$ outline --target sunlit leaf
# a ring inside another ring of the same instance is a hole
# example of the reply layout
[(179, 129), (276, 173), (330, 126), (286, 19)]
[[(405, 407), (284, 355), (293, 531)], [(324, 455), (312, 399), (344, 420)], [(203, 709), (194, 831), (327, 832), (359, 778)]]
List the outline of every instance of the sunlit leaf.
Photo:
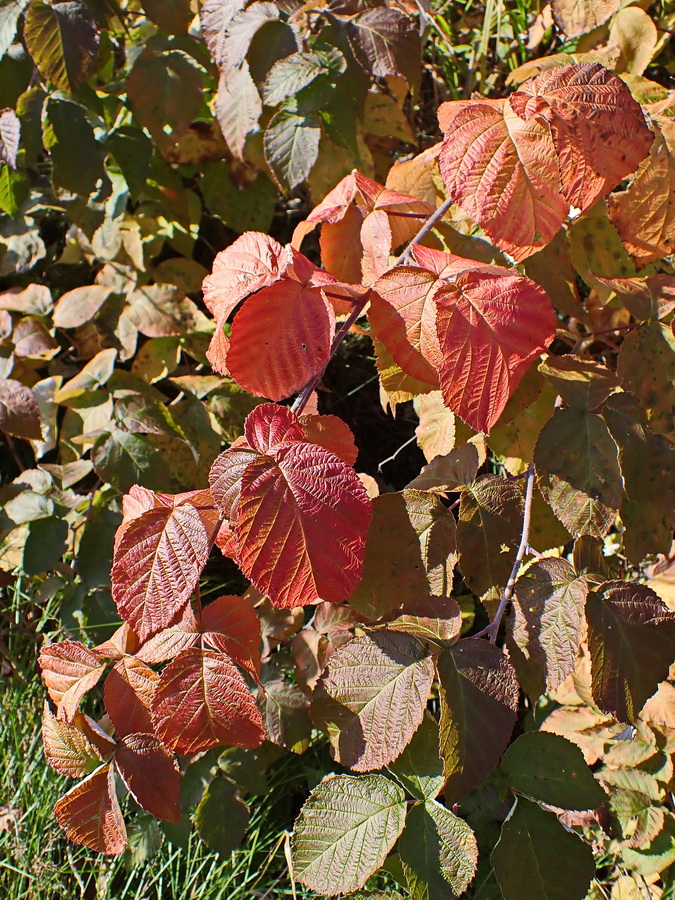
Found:
[(440, 792), (444, 784), (443, 763), (439, 753), (439, 728), (437, 722), (426, 713), (410, 742), (397, 759), (388, 765), (389, 771), (393, 773), (404, 788), (417, 799), (422, 801), (434, 799)]
[(554, 20), (557, 27), (567, 38), (573, 38), (590, 32), (608, 20), (613, 13), (617, 11), (620, 5), (620, 0), (552, 0), (551, 6)]
[(109, 764), (100, 768), (74, 787), (55, 804), (54, 811), (57, 820), (70, 839), (100, 853), (117, 855), (123, 852), (127, 841), (126, 830), (115, 791), (113, 768)]
[(404, 793), (396, 784), (380, 775), (360, 776), (336, 775), (321, 782), (311, 793), (295, 823), (292, 840), (293, 869), (297, 879), (307, 887), (329, 896), (355, 890), (363, 886), (371, 874), (381, 866), (404, 826), (406, 809)]
[(225, 653), (236, 663), (249, 671), (254, 677), (259, 678), (261, 665), (260, 654), (260, 623), (253, 607), (244, 597), (226, 595), (218, 598), (204, 607), (200, 625), (204, 643), (210, 648), (221, 653)]
[(16, 168), (16, 159), (19, 147), (21, 127), (20, 121), (14, 110), (10, 108), (0, 110), (0, 161), (4, 162), (11, 168)]
[(104, 685), (104, 699), (106, 711), (112, 722), (118, 735), (122, 736), (140, 732), (152, 733), (152, 721), (150, 709), (152, 699), (159, 675), (134, 656), (124, 655), (112, 668)]
[(41, 650), (38, 660), (49, 695), (57, 707), (59, 718), (72, 723), (82, 697), (98, 682), (106, 667), (105, 661), (94, 651), (90, 650), (78, 641), (67, 640), (61, 642), (44, 646)]
[(48, 703), (45, 701), (42, 723), (42, 733), (45, 755), (50, 766), (60, 774), (73, 778), (85, 776), (99, 766), (103, 759), (102, 754), (80, 726), (83, 717), (81, 713), (76, 714), (71, 724), (59, 719), (51, 713)]
[(180, 802), (180, 790), (181, 780), (177, 763), (174, 757), (157, 739), (154, 735), (145, 733), (130, 733), (123, 737), (118, 744), (115, 754), (115, 764), (126, 787), (140, 806), (157, 818), (178, 823), (181, 817)]
[(51, 4), (39, 0), (30, 4), (24, 24), (24, 37), (29, 51), (41, 73), (59, 89), (66, 92), (73, 92), (89, 75), (97, 59), (100, 37), (96, 24), (85, 5), (75, 0), (65, 0)]

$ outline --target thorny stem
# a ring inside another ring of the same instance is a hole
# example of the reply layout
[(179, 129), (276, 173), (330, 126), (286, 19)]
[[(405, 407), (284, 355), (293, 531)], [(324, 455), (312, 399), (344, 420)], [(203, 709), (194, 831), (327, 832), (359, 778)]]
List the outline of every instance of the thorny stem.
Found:
[[(429, 216), (423, 226), (411, 240), (407, 247), (394, 263), (393, 267), (403, 264), (407, 260), (412, 246), (420, 242), (446, 213), (454, 201), (449, 198)], [(349, 315), (335, 335), (331, 346), (329, 360), (333, 357), (345, 337), (362, 313), (369, 299), (370, 291), (366, 290), (362, 297), (357, 300)], [(302, 412), (312, 392), (325, 372), (325, 368), (312, 378), (297, 397), (291, 408), (294, 413), (298, 414)]]
[(495, 644), (500, 624), (508, 604), (512, 598), (519, 570), (528, 546), (534, 483), (534, 465), (532, 461), (527, 471), (527, 476), (521, 537), (515, 560), (496, 613), (492, 622), (481, 631), (471, 637), (476, 638), (488, 635), (491, 642)]

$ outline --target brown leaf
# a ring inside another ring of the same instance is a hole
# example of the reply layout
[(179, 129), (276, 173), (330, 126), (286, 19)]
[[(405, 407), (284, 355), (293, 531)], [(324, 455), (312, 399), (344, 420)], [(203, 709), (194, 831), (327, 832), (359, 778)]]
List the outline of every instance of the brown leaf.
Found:
[(27, 387), (17, 380), (6, 378), (0, 381), (0, 430), (20, 438), (38, 440), (42, 439), (42, 433), (39, 409), (32, 391)]

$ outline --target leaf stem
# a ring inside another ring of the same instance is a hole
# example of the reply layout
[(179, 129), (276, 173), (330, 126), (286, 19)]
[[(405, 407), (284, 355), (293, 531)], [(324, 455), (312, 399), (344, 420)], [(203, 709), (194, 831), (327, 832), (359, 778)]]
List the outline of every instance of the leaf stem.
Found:
[(500, 624), (507, 606), (513, 595), (519, 570), (528, 547), (534, 484), (534, 465), (532, 461), (527, 471), (527, 477), (521, 537), (514, 563), (493, 621), (481, 631), (471, 637), (476, 638), (488, 635), (491, 642), (495, 644)]
[[(407, 247), (394, 263), (392, 268), (404, 263), (407, 258), (413, 245), (418, 243), (427, 235), (453, 204), (453, 200), (449, 198), (427, 218), (424, 224), (411, 240)], [(370, 291), (366, 291), (362, 297), (357, 300), (349, 315), (335, 335), (331, 346), (329, 359), (331, 359), (351, 328), (360, 316), (368, 302), (370, 295)], [(314, 376), (303, 389), (296, 399), (291, 408), (294, 413), (298, 414), (303, 410), (316, 386), (325, 372), (325, 368)]]

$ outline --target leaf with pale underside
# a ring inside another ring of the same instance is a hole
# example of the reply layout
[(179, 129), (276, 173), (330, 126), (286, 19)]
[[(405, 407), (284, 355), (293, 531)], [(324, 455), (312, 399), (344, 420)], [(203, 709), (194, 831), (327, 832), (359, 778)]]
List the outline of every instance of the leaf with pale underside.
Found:
[(32, 390), (15, 379), (5, 378), (0, 381), (0, 430), (8, 434), (27, 439), (38, 440), (42, 439), (42, 432), (39, 408)]
[(631, 173), (648, 153), (653, 137), (646, 126), (642, 112), (624, 83), (616, 76), (595, 62), (557, 67), (543, 72), (523, 85), (507, 100), (452, 101), (441, 106), (438, 119), (446, 136), (440, 156), (441, 173), (450, 195), (498, 246), (519, 261), (548, 244), (560, 228), (571, 204), (583, 212)]
[(442, 789), (444, 781), (443, 772), (443, 762), (439, 753), (439, 726), (427, 712), (411, 741), (395, 761), (389, 764), (388, 768), (402, 785), (412, 796), (421, 801), (435, 799)]
[(459, 799), (478, 786), (499, 762), (511, 736), (518, 706), (518, 683), (515, 671), (501, 650), (489, 642), (478, 639), (465, 639), (440, 655), (437, 662), (440, 684), (441, 717), (440, 722), (440, 750), (444, 760), (445, 796), (447, 800)]
[(611, 15), (617, 11), (620, 5), (620, 0), (552, 0), (551, 6), (554, 21), (558, 30), (568, 38), (572, 38), (589, 33), (609, 19)]
[(475, 481), (480, 462), (479, 452), (475, 444), (468, 443), (460, 446), (443, 456), (436, 456), (428, 465), (423, 467), (419, 474), (406, 488), (445, 494), (461, 490), (470, 485)]
[(190, 647), (182, 652), (163, 670), (152, 700), (152, 711), (154, 730), (167, 748), (182, 754), (193, 754), (219, 745), (230, 746), (258, 747), (265, 736), (262, 719), (254, 698), (237, 668), (226, 655)]
[(442, 360), (439, 373), (444, 402), (452, 411), (477, 431), (489, 432), (499, 418), (508, 400), (531, 365), (554, 338), (556, 317), (548, 297), (538, 285), (514, 272), (487, 266), (458, 274), (452, 283), (440, 288), (434, 296), (437, 308), (436, 324)]
[[(239, 497), (225, 494), (238, 547), (238, 562), (244, 573), (260, 591), (267, 594), (275, 605), (287, 608), (315, 603), (320, 599), (336, 602), (349, 598), (360, 580), (366, 533), (371, 517), (371, 504), (362, 483), (354, 471), (330, 451), (304, 441), (292, 440), (279, 444), (269, 450), (264, 446), (243, 469)], [(217, 459), (212, 472), (211, 488), (218, 505), (224, 501), (218, 487), (221, 482), (228, 483), (228, 462), (233, 451), (226, 451)], [(251, 439), (253, 432), (249, 425), (266, 413), (264, 404), (247, 417), (247, 436)], [(227, 507), (221, 505), (221, 511), (227, 516)]]
[(623, 485), (618, 460), (618, 448), (601, 416), (578, 409), (565, 409), (555, 413), (542, 430), (535, 449), (535, 459), (540, 487), (545, 498), (568, 531), (575, 536), (586, 534), (597, 537), (605, 537), (621, 504)]
[(16, 159), (19, 147), (21, 128), (20, 120), (12, 108), (8, 108), (0, 110), (0, 161), (4, 162), (11, 168), (16, 168)]
[(493, 587), (505, 585), (512, 567), (520, 535), (522, 516), (522, 492), (517, 483), (494, 476), (483, 476), (462, 491), (457, 532), (460, 570), (469, 585), (478, 595), (483, 595)]
[[(276, 400), (280, 400), (299, 390), (315, 376), (322, 372), (328, 363), (335, 326), (334, 309), (319, 289), (304, 285), (291, 278), (283, 278), (274, 284), (263, 288), (247, 300), (237, 315), (231, 329), (227, 366), (230, 374), (240, 386), (254, 394)], [(256, 355), (251, 354), (251, 346), (257, 347)]]
[(562, 736), (544, 731), (531, 731), (520, 736), (507, 750), (500, 765), (501, 772), (512, 789), (531, 799), (560, 808), (575, 810), (595, 809), (607, 801), (607, 796), (585, 762), (582, 752), (576, 745)]
[(670, 326), (660, 322), (642, 324), (627, 335), (621, 346), (618, 362), (618, 372), (626, 389), (634, 393), (645, 410), (650, 428), (675, 442), (675, 420), (673, 394), (675, 390), (675, 335)]
[[(337, 649), (330, 659), (320, 683), (321, 688), (313, 707), (313, 719), (328, 730), (336, 760), (357, 771), (368, 771), (380, 768), (396, 759), (409, 742), (422, 720), (434, 675), (433, 664), (424, 645), (415, 636), (383, 630), (357, 637)], [(364, 678), (364, 666), (369, 676)]]
[(157, 739), (153, 734), (143, 733), (130, 733), (120, 740), (115, 753), (115, 764), (126, 787), (140, 806), (157, 818), (176, 823), (180, 822), (181, 817), (180, 798), (181, 778), (175, 758)]
[(243, 159), (244, 148), (247, 138), (257, 127), (263, 108), (259, 93), (251, 75), (248, 64), (245, 60), (238, 66), (226, 71), (221, 71), (215, 103), (215, 114), (224, 138), (231, 152), (236, 158)]
[(263, 141), (266, 161), (279, 184), (286, 190), (291, 190), (307, 178), (317, 159), (321, 137), (321, 127), (318, 118), (310, 114), (303, 114), (282, 107), (271, 119), (265, 131)]
[(113, 598), (122, 617), (131, 626), (141, 641), (175, 622), (187, 603), (197, 583), (210, 551), (210, 537), (198, 511), (188, 503), (172, 509), (160, 508), (147, 511), (128, 525), (116, 549), (111, 576)]
[[(73, 778), (84, 777), (100, 765), (103, 760), (101, 752), (89, 738), (81, 725), (84, 720), (84, 714), (77, 712), (71, 724), (57, 718), (51, 712), (48, 704), (45, 700), (42, 724), (42, 732), (45, 755), (50, 766), (61, 775)], [(115, 748), (111, 745), (111, 752)]]
[(73, 92), (90, 74), (97, 58), (100, 38), (96, 24), (85, 5), (74, 0), (49, 4), (41, 1), (30, 4), (24, 24), (24, 37), (28, 50), (43, 76), (53, 83), (62, 91)]
[(360, 776), (336, 775), (321, 782), (311, 793), (295, 823), (292, 839), (293, 870), (298, 881), (310, 889), (329, 896), (356, 890), (363, 887), (370, 875), (382, 865), (388, 853), (403, 830), (406, 810), (404, 793), (398, 785), (380, 775)]
[(457, 558), (455, 519), (437, 498), (425, 492), (407, 490), (402, 492), (383, 494), (373, 500), (373, 519), (367, 536), (363, 573), (360, 584), (350, 598), (350, 604), (363, 615), (376, 618), (401, 606), (407, 602), (431, 595), (446, 596), (451, 592), (454, 565)]
[(408, 813), (405, 828), (398, 844), (398, 849), (412, 900), (445, 900), (450, 896), (458, 897), (464, 892), (474, 877), (478, 855), (478, 850), (475, 836), (469, 825), (435, 800), (431, 799), (424, 802), (417, 802)]
[(111, 286), (94, 284), (76, 288), (61, 295), (54, 308), (53, 319), (56, 328), (77, 328), (91, 320), (100, 310), (113, 292)]
[(152, 733), (152, 721), (150, 709), (152, 699), (159, 675), (134, 656), (126, 655), (115, 663), (106, 680), (104, 688), (104, 701), (106, 710), (119, 736), (140, 732)]
[(596, 870), (591, 847), (570, 830), (566, 829), (554, 814), (521, 797), (516, 802), (503, 825), (500, 839), (490, 857), (504, 900), (521, 900), (526, 897), (530, 900), (583, 900)]
[(578, 653), (583, 628), (585, 599), (589, 588), (584, 577), (577, 574), (572, 566), (564, 559), (537, 559), (516, 582), (513, 604), (513, 617), (509, 624), (507, 646), (521, 684), (533, 701), (542, 694), (556, 689), (573, 670)]
[(462, 625), (461, 609), (457, 601), (450, 597), (431, 596), (406, 602), (398, 612), (397, 617), (386, 622), (386, 629), (414, 635), (431, 648), (443, 648), (456, 641), (459, 636)]
[(660, 682), (666, 679), (675, 652), (675, 615), (652, 589), (643, 584), (610, 581), (589, 594), (586, 605), (586, 616), (588, 623), (588, 642), (591, 655), (592, 694), (598, 708), (624, 722), (634, 722), (645, 703), (656, 690)]
[(105, 661), (96, 653), (77, 641), (68, 640), (42, 647), (38, 661), (48, 693), (58, 710), (58, 718), (69, 722), (73, 721), (82, 697), (98, 682), (106, 667)]
[(640, 268), (673, 252), (674, 246), (675, 213), (669, 200), (675, 185), (675, 121), (669, 116), (652, 115), (650, 125), (655, 137), (649, 155), (640, 165), (629, 187), (624, 191), (613, 194), (608, 198), (610, 219), (618, 231), (624, 247)]
[(70, 840), (83, 844), (96, 852), (113, 855), (122, 854), (127, 842), (126, 830), (115, 791), (113, 768), (108, 764), (94, 771), (88, 778), (76, 785), (55, 804), (54, 811), (57, 821), (66, 832)]
[[(413, 402), (414, 408), (419, 418), (419, 423), (415, 431), (417, 443), (429, 463), (439, 456), (447, 456), (455, 447), (456, 435), (455, 416), (444, 404), (440, 390), (435, 390), (415, 398)], [(474, 480), (475, 475), (469, 481)]]

